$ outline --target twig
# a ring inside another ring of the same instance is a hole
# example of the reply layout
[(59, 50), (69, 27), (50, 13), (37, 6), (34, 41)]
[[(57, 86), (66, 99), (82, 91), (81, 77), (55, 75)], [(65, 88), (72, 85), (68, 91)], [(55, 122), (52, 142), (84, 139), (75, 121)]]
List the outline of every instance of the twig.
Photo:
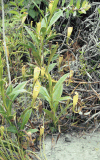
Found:
[(100, 111), (97, 113), (96, 113), (89, 118), (85, 123), (86, 124), (87, 123), (96, 116), (99, 115), (100, 115)]
[(91, 85), (90, 86), (96, 95), (99, 99), (100, 101), (100, 95), (93, 89)]

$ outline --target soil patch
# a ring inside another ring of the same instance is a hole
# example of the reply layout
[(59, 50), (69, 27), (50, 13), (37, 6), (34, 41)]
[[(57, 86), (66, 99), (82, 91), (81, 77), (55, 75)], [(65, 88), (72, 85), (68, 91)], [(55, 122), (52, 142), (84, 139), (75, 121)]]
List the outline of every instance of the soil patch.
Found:
[[(93, 133), (84, 133), (86, 132), (79, 134), (74, 133), (70, 134), (61, 134), (60, 138), (58, 140), (56, 144), (57, 135), (55, 136), (54, 134), (53, 139), (51, 136), (47, 136), (44, 142), (45, 146), (45, 153), (47, 160), (90, 160), (100, 160), (100, 131), (97, 131)], [(42, 160), (43, 159), (45, 159), (43, 155)], [(43, 152), (41, 153), (43, 154)]]

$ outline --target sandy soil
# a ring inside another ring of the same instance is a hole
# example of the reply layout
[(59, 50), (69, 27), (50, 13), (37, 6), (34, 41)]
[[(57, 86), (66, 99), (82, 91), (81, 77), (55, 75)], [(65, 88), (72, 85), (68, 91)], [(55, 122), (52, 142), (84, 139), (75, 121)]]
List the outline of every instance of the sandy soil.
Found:
[(76, 134), (77, 133), (72, 133), (72, 135), (68, 134), (61, 134), (60, 138), (58, 140), (56, 144), (56, 142), (57, 136), (53, 136), (53, 139), (51, 136), (47, 136), (44, 142), (45, 146), (45, 152), (46, 158), (44, 158), (43, 151), (42, 154), (42, 159), (45, 160), (45, 159), (49, 160), (100, 160), (100, 131), (96, 131), (98, 132), (90, 133), (84, 133), (80, 135)]

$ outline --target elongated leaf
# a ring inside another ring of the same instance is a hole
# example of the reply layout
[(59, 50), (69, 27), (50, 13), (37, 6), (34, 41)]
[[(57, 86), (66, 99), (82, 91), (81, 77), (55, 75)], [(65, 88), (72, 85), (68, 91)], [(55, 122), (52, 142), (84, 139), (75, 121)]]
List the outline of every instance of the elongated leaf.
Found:
[(34, 133), (40, 130), (36, 129), (30, 129), (26, 131), (29, 132)]
[(69, 96), (64, 96), (66, 97), (62, 97), (58, 100), (61, 101), (68, 100), (69, 99), (73, 99)]
[(50, 97), (48, 92), (46, 88), (41, 86), (40, 91), (40, 95), (41, 93), (45, 100), (47, 100), (50, 104)]
[(56, 112), (57, 112), (58, 106), (62, 93), (63, 89), (63, 85), (60, 85), (56, 91), (54, 92), (53, 97), (53, 108), (55, 111)]
[[(6, 104), (8, 108), (10, 114), (12, 102), (15, 100), (18, 95), (22, 93), (26, 93), (30, 94), (32, 93), (28, 92), (24, 89), (20, 89), (20, 90), (15, 91), (9, 94), (9, 99), (7, 96), (6, 100)], [(9, 109), (9, 107), (10, 107), (10, 108)]]
[(14, 6), (18, 6), (17, 5), (15, 2), (11, 2), (10, 0), (10, 4)]
[(55, 66), (57, 63), (53, 63), (49, 65), (48, 70), (48, 74), (51, 70), (52, 72), (52, 70)]
[(20, 83), (13, 89), (12, 93), (16, 91), (24, 88), (27, 83), (27, 81)]
[(81, 14), (86, 14), (86, 11), (83, 9), (77, 11)]
[(31, 1), (34, 3), (34, 4), (38, 9), (42, 16), (44, 17), (43, 11), (40, 9), (34, 0)]
[(98, 8), (98, 12), (100, 15), (100, 8)]
[(54, 34), (50, 36), (47, 36), (46, 42), (54, 38), (58, 35), (60, 34)]
[(10, 115), (11, 113), (12, 100), (13, 94), (12, 97), (8, 98), (10, 96), (8, 96), (13, 90), (13, 86), (11, 85), (13, 84), (9, 85), (6, 92), (7, 96), (5, 97), (6, 101), (6, 104), (8, 108), (9, 112)]
[(57, 44), (56, 47), (52, 50), (50, 55), (48, 59), (48, 67), (53, 57), (57, 50), (58, 46)]
[(54, 92), (59, 88), (57, 87), (61, 87), (60, 86), (65, 80), (69, 75), (69, 73), (68, 73), (64, 75), (63, 75), (56, 84), (54, 88)]
[(70, 6), (74, 5), (73, 4), (73, 0), (70, 0)]
[(4, 106), (0, 106), (0, 111), (4, 111), (5, 112), (4, 108), (2, 107)]
[(29, 41), (28, 44), (29, 42), (29, 48), (33, 48), (31, 49), (35, 52), (37, 52), (36, 48), (33, 43)]
[(68, 18), (70, 13), (68, 9), (66, 12), (66, 18)]
[(77, 3), (76, 6), (78, 10), (80, 7), (80, 0), (77, 0)]
[(27, 9), (23, 8), (22, 8), (20, 12), (20, 13), (25, 12), (27, 12)]
[(46, 17), (42, 19), (41, 24), (41, 30), (43, 26), (45, 28), (46, 28), (47, 18)]
[(18, 133), (18, 131), (16, 127), (17, 126), (11, 126), (7, 128), (7, 131), (10, 132), (14, 133)]
[(44, 35), (46, 31), (46, 27), (42, 27), (40, 31), (40, 32), (44, 33), (42, 34)]
[[(26, 90), (25, 89), (23, 89), (25, 86), (27, 82), (23, 82), (16, 86), (12, 91), (10, 94), (8, 94), (8, 97), (6, 98), (6, 104), (8, 108), (9, 114), (11, 114), (12, 103), (20, 93), (26, 92)], [(8, 90), (9, 91), (9, 90)], [(9, 97), (9, 98), (8, 98)], [(10, 100), (11, 99), (11, 100)]]
[(52, 61), (57, 60), (57, 59), (59, 56), (59, 54), (55, 54), (53, 58), (52, 57)]
[(26, 26), (24, 26), (26, 30), (31, 37), (34, 42), (36, 42), (37, 46), (38, 44), (38, 42), (36, 37), (34, 33)]
[(33, 54), (34, 58), (39, 66), (41, 65), (41, 57), (38, 52), (37, 50), (37, 52), (33, 51)]
[(5, 111), (1, 111), (0, 109), (0, 113), (5, 117), (7, 117), (7, 113)]
[[(20, 45), (23, 46), (28, 49), (31, 48), (29, 44), (21, 43), (19, 42)], [(29, 54), (28, 52), (27, 54)], [(30, 42), (29, 41), (29, 43), (30, 43)]]
[(14, 101), (17, 96), (22, 93), (24, 93), (28, 92), (24, 89), (20, 89), (16, 91), (14, 91), (10, 94), (8, 95), (11, 96), (12, 96), (12, 101)]
[(49, 86), (49, 90), (50, 96), (52, 93), (52, 89), (53, 91), (52, 84), (52, 79), (50, 75), (51, 74), (48, 74)]
[(13, 88), (12, 84), (10, 85), (9, 85), (6, 91), (7, 96), (8, 95), (12, 92)]
[(8, 11), (11, 13), (16, 15), (20, 15), (19, 14), (17, 11), (11, 10), (12, 11)]
[(59, 1), (60, 0), (54, 0), (53, 6), (52, 9), (51, 14), (52, 16), (57, 7), (57, 5)]
[(51, 19), (48, 27), (47, 30), (49, 30), (52, 25), (62, 16), (63, 16), (63, 12), (64, 11), (60, 10), (59, 11), (55, 13)]
[(57, 120), (56, 123), (62, 115), (62, 114), (66, 113), (67, 109), (71, 106), (72, 106), (73, 103), (71, 103), (62, 110), (57, 118)]
[(20, 129), (24, 129), (25, 124), (27, 123), (31, 115), (32, 111), (32, 109), (28, 110), (25, 112), (26, 113), (21, 116), (22, 122)]
[(56, 116), (52, 114), (54, 113), (50, 113), (52, 112), (46, 109), (43, 109), (44, 112), (54, 121), (56, 117), (54, 117)]
[(60, 99), (62, 94), (63, 89), (63, 85), (61, 84), (55, 91), (53, 95), (53, 101), (58, 101), (58, 103)]
[(65, 0), (62, 0), (62, 6), (64, 6)]
[(58, 108), (59, 100), (58, 101), (54, 101), (53, 104), (53, 110), (52, 108), (53, 112), (55, 112), (56, 113)]

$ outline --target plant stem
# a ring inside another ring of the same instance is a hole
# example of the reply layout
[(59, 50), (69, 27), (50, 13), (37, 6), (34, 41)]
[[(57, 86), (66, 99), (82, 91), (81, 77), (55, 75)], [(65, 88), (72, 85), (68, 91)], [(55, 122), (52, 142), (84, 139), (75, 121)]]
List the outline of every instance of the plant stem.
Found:
[(4, 5), (3, 0), (1, 0), (2, 8), (2, 20), (3, 34), (3, 38), (5, 51), (6, 57), (7, 69), (8, 73), (9, 85), (11, 84), (11, 78), (10, 74), (9, 63), (8, 59), (7, 50), (5, 38), (5, 34), (4, 21)]

